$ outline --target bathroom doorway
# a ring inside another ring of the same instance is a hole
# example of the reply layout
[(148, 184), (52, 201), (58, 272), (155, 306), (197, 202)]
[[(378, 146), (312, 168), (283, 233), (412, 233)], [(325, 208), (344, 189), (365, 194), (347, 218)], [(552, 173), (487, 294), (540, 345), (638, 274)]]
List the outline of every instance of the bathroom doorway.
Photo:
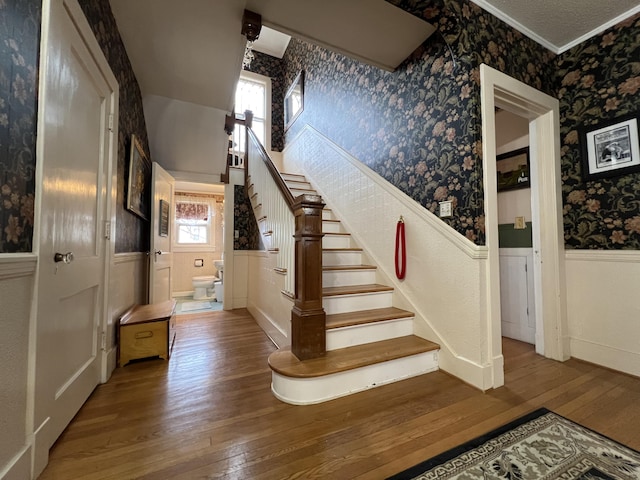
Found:
[(171, 207), (173, 230), (172, 246), (174, 259), (172, 274), (173, 296), (177, 301), (176, 314), (204, 313), (223, 309), (224, 275), (224, 185), (176, 181), (174, 203)]

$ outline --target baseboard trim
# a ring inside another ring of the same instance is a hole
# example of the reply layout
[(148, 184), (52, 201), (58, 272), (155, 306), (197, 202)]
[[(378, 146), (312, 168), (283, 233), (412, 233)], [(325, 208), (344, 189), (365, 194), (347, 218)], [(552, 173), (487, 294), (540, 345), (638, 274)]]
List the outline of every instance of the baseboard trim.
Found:
[(7, 466), (0, 471), (0, 480), (22, 480), (32, 478), (31, 473), (31, 461), (32, 447), (30, 444), (23, 447), (9, 462)]
[(503, 360), (501, 355), (502, 363), (495, 363), (497, 358), (494, 358), (494, 364), (485, 366), (479, 365), (465, 358), (455, 355), (449, 350), (441, 348), (439, 355), (439, 369), (458, 378), (473, 387), (484, 391), (494, 388), (494, 372), (502, 372)]
[(633, 352), (623, 350), (597, 343), (574, 338), (570, 338), (570, 351), (572, 357), (621, 372), (635, 376), (640, 378), (640, 354)]
[(105, 374), (101, 380), (102, 383), (106, 383), (109, 379), (117, 366), (117, 346), (114, 346), (104, 353), (105, 360), (106, 364), (106, 367), (103, 372)]
[(251, 302), (246, 306), (246, 308), (256, 321), (256, 322), (265, 333), (271, 340), (277, 348), (282, 348), (290, 343), (285, 332), (261, 309)]

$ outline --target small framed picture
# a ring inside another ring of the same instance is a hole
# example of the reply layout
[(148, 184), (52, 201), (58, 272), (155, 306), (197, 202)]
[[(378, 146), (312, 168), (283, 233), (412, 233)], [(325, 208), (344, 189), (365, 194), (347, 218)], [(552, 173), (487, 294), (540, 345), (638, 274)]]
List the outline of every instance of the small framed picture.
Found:
[(151, 167), (138, 140), (134, 134), (131, 138), (128, 181), (127, 186), (127, 209), (145, 220), (149, 219), (149, 193), (150, 187)]
[(589, 181), (632, 173), (640, 172), (639, 124), (637, 115), (618, 118), (612, 121), (590, 126), (584, 126), (579, 129), (581, 146), (583, 180)]
[(166, 201), (161, 199), (160, 201), (159, 216), (160, 214), (159, 223), (159, 236), (164, 237), (168, 237), (169, 225), (169, 203)]
[(497, 182), (497, 188), (498, 192), (530, 187), (530, 172), (529, 147), (525, 147), (517, 150), (496, 156)]

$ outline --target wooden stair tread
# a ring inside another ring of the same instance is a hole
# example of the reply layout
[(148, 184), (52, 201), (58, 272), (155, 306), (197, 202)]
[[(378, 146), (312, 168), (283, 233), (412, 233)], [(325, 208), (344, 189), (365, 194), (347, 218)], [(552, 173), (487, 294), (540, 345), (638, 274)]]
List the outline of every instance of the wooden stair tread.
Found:
[(363, 285), (354, 285), (334, 287), (323, 287), (322, 292), (324, 297), (330, 296), (334, 296), (355, 294), (376, 293), (393, 291), (395, 288), (384, 285), (376, 284), (367, 284)]
[(329, 375), (375, 364), (439, 349), (439, 345), (414, 335), (406, 336), (367, 344), (329, 351), (323, 357), (302, 361), (295, 357), (290, 350), (278, 350), (270, 355), (268, 361), (270, 368), (277, 373), (287, 377), (302, 378), (311, 378)]
[(323, 222), (340, 223), (341, 221), (340, 220), (330, 219), (322, 219), (322, 223)]
[(326, 236), (350, 236), (351, 234), (347, 232), (324, 232), (322, 233)]
[(327, 266), (323, 266), (323, 271), (328, 271), (359, 270), (376, 270), (378, 267), (371, 265), (331, 265)]
[(383, 308), (357, 311), (335, 314), (326, 315), (326, 329), (332, 329), (350, 326), (361, 325), (384, 321), (406, 318), (413, 318), (415, 313), (394, 307)]
[(328, 252), (328, 253), (345, 251), (348, 252), (362, 252), (362, 248), (356, 247), (352, 247), (348, 248), (323, 248), (323, 252)]

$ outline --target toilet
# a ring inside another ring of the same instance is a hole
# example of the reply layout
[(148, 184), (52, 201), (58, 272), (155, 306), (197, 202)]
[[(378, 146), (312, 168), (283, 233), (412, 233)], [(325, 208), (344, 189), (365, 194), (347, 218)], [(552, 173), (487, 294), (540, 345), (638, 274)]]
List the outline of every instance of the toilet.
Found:
[(210, 299), (214, 297), (214, 282), (218, 281), (218, 278), (215, 276), (196, 276), (192, 278), (192, 283), (194, 290), (193, 299), (196, 300)]
[(214, 282), (214, 288), (216, 300), (217, 302), (222, 303), (223, 301), (223, 285), (222, 281), (218, 280)]

